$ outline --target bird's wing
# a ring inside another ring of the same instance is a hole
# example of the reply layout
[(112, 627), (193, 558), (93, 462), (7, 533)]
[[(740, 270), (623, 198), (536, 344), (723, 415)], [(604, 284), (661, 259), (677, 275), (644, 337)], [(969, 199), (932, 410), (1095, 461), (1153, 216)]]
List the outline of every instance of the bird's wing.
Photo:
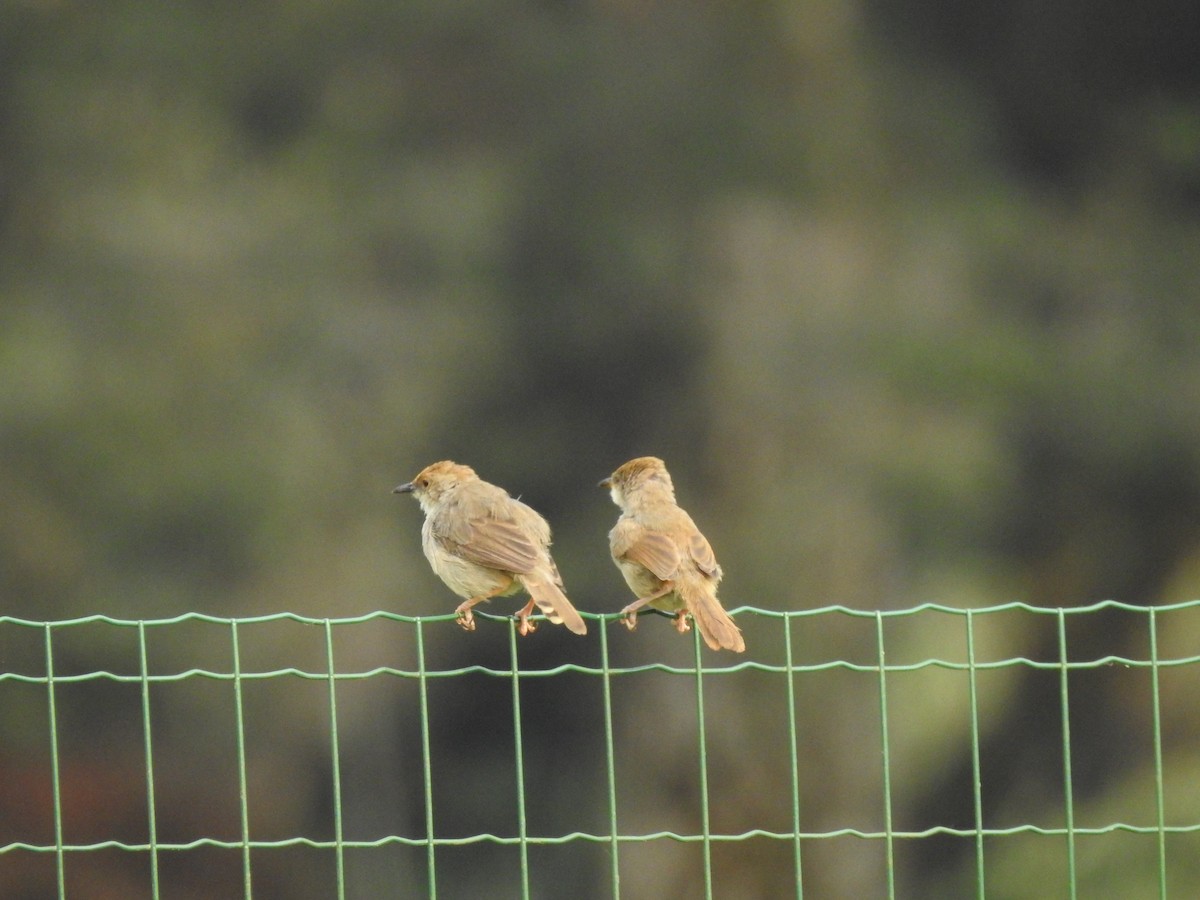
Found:
[(613, 530), (611, 537), (612, 554), (615, 559), (633, 562), (643, 566), (660, 579), (665, 581), (673, 577), (679, 568), (680, 560), (679, 549), (668, 534), (648, 530), (630, 520), (621, 520)]
[(689, 539), (689, 551), (692, 558), (700, 570), (710, 576), (715, 575), (719, 570), (715, 555), (710, 544), (699, 530), (693, 529)]
[(457, 495), (432, 521), (433, 534), (442, 546), (461, 558), (487, 567), (518, 574), (530, 573), (545, 556), (544, 544), (539, 542), (542, 536), (528, 519), (537, 517), (536, 513), (511, 498), (499, 488), (479, 483), (470, 486), (471, 490), (460, 490)]
[(462, 558), (480, 565), (522, 575), (533, 571), (543, 554), (539, 547), (534, 544), (517, 523), (511, 520), (491, 518), (480, 518), (467, 521), (454, 530), (454, 534), (439, 536), (443, 543), (451, 545), (454, 552)]

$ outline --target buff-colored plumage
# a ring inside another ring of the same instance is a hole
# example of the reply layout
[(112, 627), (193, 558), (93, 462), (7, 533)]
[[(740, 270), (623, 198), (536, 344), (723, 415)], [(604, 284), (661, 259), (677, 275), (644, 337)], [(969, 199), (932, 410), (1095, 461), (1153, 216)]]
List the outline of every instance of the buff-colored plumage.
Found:
[(518, 613), (520, 634), (527, 634), (535, 628), (529, 617), (535, 604), (549, 620), (579, 634), (587, 633), (584, 621), (564, 593), (562, 580), (550, 552), (551, 532), (547, 522), (538, 513), (497, 486), (480, 479), (470, 467), (443, 460), (426, 467), (410, 482), (396, 487), (394, 493), (414, 493), (426, 516), (422, 531), (422, 548), (434, 572), (458, 595), (467, 599), (455, 609), (462, 627), (474, 631), (472, 607), (495, 596), (508, 596), (524, 588), (532, 597), (528, 604)]
[(609, 489), (613, 500), (623, 511), (609, 536), (611, 556), (638, 600), (622, 610), (628, 628), (636, 628), (638, 610), (647, 605), (676, 615), (676, 627), (686, 632), (690, 615), (709, 648), (744, 652), (745, 645), (740, 631), (717, 599), (717, 586), (723, 574), (711, 547), (686, 511), (676, 504), (672, 481), (663, 461), (654, 457), (640, 457), (625, 463), (599, 485)]

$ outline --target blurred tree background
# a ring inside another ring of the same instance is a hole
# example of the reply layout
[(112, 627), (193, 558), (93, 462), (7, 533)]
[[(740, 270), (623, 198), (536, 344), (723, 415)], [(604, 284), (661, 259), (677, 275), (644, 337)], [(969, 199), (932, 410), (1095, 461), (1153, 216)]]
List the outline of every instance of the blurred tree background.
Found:
[[(437, 458), (463, 461), (540, 509), (556, 528), (556, 557), (579, 607), (613, 612), (630, 599), (604, 551), (615, 508), (592, 485), (631, 455), (660, 454), (726, 567), (725, 605), (796, 609), (839, 603), (874, 610), (932, 601), (974, 607), (1013, 600), (1067, 607), (1106, 598), (1150, 604), (1196, 597), (1200, 560), (1200, 5), (1180, 3), (833, 2), (272, 2), (15, 2), (0, 6), (0, 587), (4, 614), (47, 620), (99, 612), (121, 617), (290, 612), (339, 617), (383, 608), (416, 616), (448, 612), (455, 602), (419, 555), (419, 512), (388, 490)], [(869, 679), (834, 696), (800, 679), (806, 821), (815, 829), (879, 804), (876, 749), (861, 731), (877, 715)], [(1046, 680), (997, 677), (984, 748), (989, 808), (1024, 822), (1062, 804), (1045, 782), (1060, 770), (1057, 695)], [(348, 798), (368, 834), (420, 832), (420, 795), (407, 796), (400, 770), (412, 765), (415, 699), (380, 689), (347, 701)], [(481, 806), (507, 806), (485, 773), (512, 767), (490, 732), (507, 717), (507, 685), (447, 685), (437, 691), (435, 750), (467, 783), (442, 806), (447, 825), (472, 834)], [(327, 738), (307, 696), (261, 698), (261, 754), (279, 781), (262, 830), (294, 835), (327, 816)], [(663, 708), (688, 709), (666, 686), (618, 696), (633, 796), (627, 830), (658, 830), (652, 810), (693, 808), (671, 760), (695, 755), (688, 722), (663, 724)], [(1147, 777), (1146, 724), (1127, 722), (1118, 684), (1098, 677), (1083, 684), (1072, 715), (1082, 765), (1075, 798), (1100, 810)], [(548, 754), (540, 804), (600, 810), (594, 710), (555, 694), (531, 697), (530, 754)], [(970, 826), (969, 757), (927, 701), (912, 729), (898, 820)], [(752, 812), (785, 804), (745, 736), (778, 725), (748, 679), (712, 689), (714, 759), (727, 770), (745, 817), (716, 828), (762, 827)], [(143, 808), (137, 715), (82, 722), (89, 700), (79, 696), (80, 761), (118, 781), (123, 759)], [(968, 843), (917, 842), (897, 859), (910, 896), (962, 896), (972, 870)], [(813, 850), (806, 885), (819, 898), (878, 894), (858, 844)], [(507, 664), (501, 628), (430, 635), (431, 665)], [(696, 896), (695, 868), (631, 849), (630, 896)], [(1146, 655), (1139, 619), (1092, 616), (1072, 636), (1072, 653)], [(1018, 847), (994, 854), (996, 896), (1045, 897), (1046, 868)], [(355, 897), (421, 887), (418, 856), (355, 864)], [(728, 857), (737, 897), (786, 894), (788, 862)], [(356, 629), (343, 664), (412, 665), (411, 649), (381, 627)], [(64, 650), (66, 667), (130, 668), (129, 641), (100, 629)], [(691, 645), (653, 619), (614, 652), (688, 663)], [(522, 648), (532, 665), (593, 660), (597, 645), (543, 629)], [(1200, 775), (1194, 708), (1179, 705), (1167, 727), (1173, 772)], [(40, 710), (0, 745), (0, 765), (16, 773), (45, 758)], [(829, 660), (870, 651), (875, 636), (851, 625), (799, 641)], [(1026, 623), (994, 638), (1007, 653), (1056, 659), (1054, 631)], [(262, 653), (321, 670), (319, 640), (280, 628)], [(202, 768), (228, 733), (197, 737), (177, 721), (160, 740)], [(227, 637), (187, 633), (151, 650), (168, 671), (216, 639), (227, 670)], [(561, 872), (575, 896), (606, 896), (604, 860), (588, 855)], [(263, 872), (262, 896), (317, 896), (301, 865)], [(476, 863), (443, 873), (448, 897), (495, 885), (496, 870)], [(902, 652), (945, 657), (936, 628), (897, 635)], [(44, 648), (4, 628), (0, 649), (18, 670)], [(775, 633), (744, 617), (751, 657)], [(1198, 624), (1171, 633), (1171, 648), (1194, 654)], [(198, 808), (184, 776), (164, 801)], [(1152, 858), (1119, 873), (1149, 885)], [(180, 698), (208, 716), (215, 699)]]

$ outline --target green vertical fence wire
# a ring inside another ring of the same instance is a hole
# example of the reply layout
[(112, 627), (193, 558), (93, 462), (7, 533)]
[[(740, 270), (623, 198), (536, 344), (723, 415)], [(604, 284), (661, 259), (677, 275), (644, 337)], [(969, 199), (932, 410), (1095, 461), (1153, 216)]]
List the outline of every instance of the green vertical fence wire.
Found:
[(972, 785), (973, 795), (972, 800), (975, 831), (975, 864), (976, 896), (981, 900), (986, 897), (985, 880), (981, 761), (980, 756), (980, 734), (976, 655), (973, 610), (968, 610), (965, 618), (966, 630), (968, 688), (970, 720)]
[(1151, 608), (1147, 619), (1150, 659), (1154, 769), (1155, 801), (1157, 836), (1157, 847), (1160, 900), (1167, 900), (1167, 867), (1163, 759), (1158, 639), (1156, 609)]
[(148, 832), (150, 851), (151, 894), (152, 900), (156, 900), (160, 897), (159, 876), (159, 858), (157, 842), (157, 825), (150, 703), (150, 687), (148, 657), (145, 622), (138, 622), (138, 640), (139, 668), (141, 680), (141, 697), (147, 800)]
[(800, 780), (799, 759), (798, 729), (796, 705), (795, 677), (793, 673), (794, 661), (792, 639), (791, 616), (786, 616), (783, 621), (785, 652), (786, 695), (788, 708), (789, 758), (790, 762), (793, 863), (795, 874), (797, 900), (803, 900), (803, 874), (801, 850)]
[(1077, 895), (1076, 840), (1072, 771), (1069, 693), (1069, 662), (1067, 653), (1066, 624), (1065, 610), (1059, 609), (1057, 613), (1057, 631), (1060, 666), (1060, 691), (1062, 743), (1067, 856), (1068, 896), (1074, 900)]
[(249, 828), (248, 789), (246, 753), (244, 707), (243, 699), (241, 661), (238, 628), (238, 620), (230, 621), (231, 634), (235, 715), (239, 809), (243, 871), (243, 883), (244, 897), (248, 900), (252, 897), (251, 848)]
[(615, 746), (612, 709), (612, 673), (610, 668), (607, 623), (601, 621), (599, 631), (603, 696), (606, 782), (606, 791), (608, 808), (610, 880), (613, 900), (620, 900), (620, 871), (615, 762)]
[(895, 858), (892, 799), (891, 764), (887, 685), (887, 670), (884, 637), (884, 619), (882, 613), (876, 613), (876, 630), (878, 663), (881, 752), (882, 762), (882, 781), (884, 816), (884, 836), (885, 842), (887, 895), (890, 900), (895, 900)]
[(415, 625), (417, 660), (418, 666), (419, 709), (422, 755), (422, 772), (428, 896), (429, 900), (435, 900), (437, 894), (436, 881), (436, 852), (432, 782), (432, 754), (430, 740), (428, 686), (428, 674), (426, 666), (424, 639), (424, 621), (416, 620)]
[(333, 804), (336, 888), (338, 900), (345, 900), (345, 886), (344, 831), (342, 807), (340, 744), (338, 733), (337, 694), (337, 677), (334, 659), (332, 620), (326, 619), (324, 624), (325, 644), (328, 676), (330, 737), (330, 750)]
[(703, 670), (701, 650), (701, 641), (698, 629), (692, 629), (695, 662), (697, 739), (699, 762), (699, 785), (701, 828), (703, 859), (703, 880), (706, 900), (712, 900), (713, 894), (712, 850), (712, 837), (710, 821), (708, 778), (708, 765), (703, 684)]
[(521, 897), (527, 900), (530, 896), (529, 865), (528, 850), (529, 846), (526, 815), (526, 803), (520, 691), (520, 672), (518, 659), (516, 622), (512, 622), (509, 631), (509, 641), (511, 662), (515, 768), (518, 833), (518, 843), (520, 866)]
[(60, 762), (59, 757), (59, 745), (52, 632), (52, 625), (48, 622), (45, 626), (45, 652), (47, 699), (49, 719), (50, 755), (54, 830), (55, 841), (54, 846), (58, 895), (60, 899), (65, 897), (65, 870)]
[[(1164, 658), (1160, 641), (1162, 616), (1178, 611), (1200, 612), (1200, 601), (1153, 608), (1110, 602), (1068, 609), (1013, 604), (970, 610), (928, 604), (901, 610), (869, 611), (838, 607), (784, 612), (741, 607), (734, 615), (760, 618), (746, 656), (709, 653), (693, 633), (692, 664), (681, 667), (655, 662), (633, 665), (614, 663), (607, 626), (618, 619), (596, 615), (600, 660), (596, 667), (569, 661), (546, 668), (521, 667), (519, 655), (528, 646), (505, 617), (480, 616), (505, 623), (511, 664), (495, 670), (476, 665), (459, 668), (431, 667), (426, 645), (429, 628), (452, 628), (453, 615), (419, 618), (383, 613), (334, 619), (283, 614), (235, 618), (190, 614), (156, 621), (95, 616), (49, 623), (0, 616), (0, 628), (41, 630), (44, 675), (4, 669), (8, 661), (0, 657), (0, 683), (40, 685), (46, 704), (49, 758), (44, 763), (49, 790), (45, 815), (52, 825), (52, 839), (41, 844), (18, 836), (0, 848), (0, 884), (9, 854), (45, 854), (53, 861), (53, 885), (43, 893), (66, 899), (75, 860), (97, 850), (143, 853), (147, 860), (145, 896), (169, 895), (162, 863), (207, 847), (238, 851), (244, 897), (251, 897), (254, 869), (273, 851), (302, 846), (329, 853), (332, 873), (324, 896), (346, 897), (350, 850), (357, 854), (399, 844), (425, 852), (428, 897), (436, 897), (438, 849), (484, 843), (517, 847), (521, 897), (532, 896), (537, 873), (529, 848), (551, 848), (581, 842), (607, 849), (608, 893), (618, 899), (630, 864), (643, 858), (620, 853), (630, 844), (697, 843), (702, 854), (695, 875), (711, 898), (720, 873), (714, 851), (717, 844), (759, 840), (788, 842), (797, 898), (802, 898), (807, 842), (851, 837), (878, 844), (886, 859), (886, 896), (898, 897), (897, 868), (901, 855), (923, 838), (954, 836), (972, 840), (974, 896), (986, 900), (991, 853), (984, 855), (986, 842), (1039, 835), (1062, 841), (1068, 897), (1081, 894), (1081, 838), (1122, 833), (1154, 837), (1158, 897), (1166, 899), (1170, 836), (1200, 835), (1200, 821), (1169, 821), (1166, 810), (1163, 673), (1183, 667), (1200, 668), (1200, 654)], [(328, 690), (327, 745), (332, 778), (333, 834), (327, 841), (300, 835), (254, 840), (249, 813), (245, 688), (248, 683), (286, 677), (325, 681)], [(449, 837), (437, 832), (428, 686), (431, 679), (452, 679), (471, 674), (509, 680), (511, 693), (517, 832)], [(411, 679), (418, 691), (424, 821), (417, 834), (383, 834), (349, 837), (341, 782), (346, 772), (339, 733), (339, 688), (346, 680)], [(693, 722), (699, 773), (693, 788), (698, 810), (693, 830), (682, 832), (622, 833), (615, 757), (620, 753), (614, 683), (630, 675), (691, 679), (697, 695)], [(603, 775), (595, 773), (606, 824), (602, 833), (531, 834), (526, 814), (525, 743), (534, 732), (525, 728), (521, 694), (529, 679), (557, 677), (568, 673), (599, 678), (603, 707)], [(984, 812), (981, 740), (990, 726), (980, 674), (1015, 668), (1055, 672), (1058, 679), (1064, 802), (1061, 828), (1022, 823), (988, 828)], [(1153, 821), (1080, 826), (1073, 777), (1078, 747), (1072, 742), (1071, 684), (1074, 673), (1113, 666), (1148, 670), (1153, 783)], [(172, 714), (154, 687), (200, 678), (228, 682), (233, 692), (239, 834), (235, 840), (203, 835), (188, 841), (165, 840), (159, 825), (166, 811), (155, 771), (171, 764), (154, 735), (155, 722)], [(713, 831), (705, 689), (712, 678), (736, 678), (742, 673), (779, 677), (789, 713), (779, 719), (780, 739), (787, 743), (787, 768), (760, 776), (790, 781), (786, 831), (758, 827), (738, 834)], [(800, 732), (809, 675), (833, 671), (862, 674), (877, 680), (883, 830), (845, 826), (813, 831), (800, 804), (802, 779), (823, 777), (801, 753)], [(75, 788), (64, 780), (75, 764), (61, 721), (75, 686), (104, 681), (129, 684), (139, 691), (147, 837), (144, 841), (96, 838), (93, 843), (69, 843)], [(963, 828), (935, 824), (920, 830), (897, 828), (893, 800), (898, 772), (893, 754), (894, 731), (907, 722), (893, 722), (889, 690), (895, 681), (935, 667), (965, 674), (967, 693), (962, 726), (969, 742), (972, 822)], [(1092, 613), (1117, 609), (1145, 616), (1149, 658), (1070, 659), (1067, 624)], [(150, 668), (148, 644), (155, 635), (194, 621), (226, 627), (232, 659), (226, 672), (201, 669), (161, 673)], [(261, 670), (249, 662), (240, 637), (246, 629), (282, 620), (320, 627), (324, 658), (316, 672), (293, 668)], [(337, 629), (379, 621), (413, 629), (416, 669), (383, 667), (358, 672), (333, 653)], [(925, 615), (965, 617), (966, 659), (934, 658), (902, 663), (890, 661), (887, 620)], [(807, 635), (825, 616), (868, 619), (874, 627), (875, 659), (865, 663), (833, 658), (798, 664), (791, 625), (802, 621)], [(65, 633), (79, 625), (102, 625), (135, 630), (137, 663), (130, 672), (73, 671), (58, 661), (86, 658), (64, 652)], [(1012, 611), (1043, 618), (1055, 631), (1057, 651), (1050, 660), (981, 657), (981, 638), (993, 615)], [(760, 640), (766, 622), (784, 628), (782, 660), (772, 662), (770, 648)]]

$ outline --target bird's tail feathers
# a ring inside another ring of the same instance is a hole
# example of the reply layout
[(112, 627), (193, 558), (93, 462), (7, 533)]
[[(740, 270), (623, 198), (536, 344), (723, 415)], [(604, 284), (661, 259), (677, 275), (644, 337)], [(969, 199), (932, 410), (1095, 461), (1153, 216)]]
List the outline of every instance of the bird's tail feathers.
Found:
[(681, 582), (677, 589), (707, 646), (714, 650), (726, 649), (739, 653), (745, 651), (745, 644), (740, 630), (716, 598), (714, 590), (708, 585)]
[(557, 584), (551, 578), (535, 573), (523, 577), (524, 584), (539, 609), (552, 623), (565, 625), (571, 632), (582, 635), (587, 633), (586, 626), (582, 618)]

